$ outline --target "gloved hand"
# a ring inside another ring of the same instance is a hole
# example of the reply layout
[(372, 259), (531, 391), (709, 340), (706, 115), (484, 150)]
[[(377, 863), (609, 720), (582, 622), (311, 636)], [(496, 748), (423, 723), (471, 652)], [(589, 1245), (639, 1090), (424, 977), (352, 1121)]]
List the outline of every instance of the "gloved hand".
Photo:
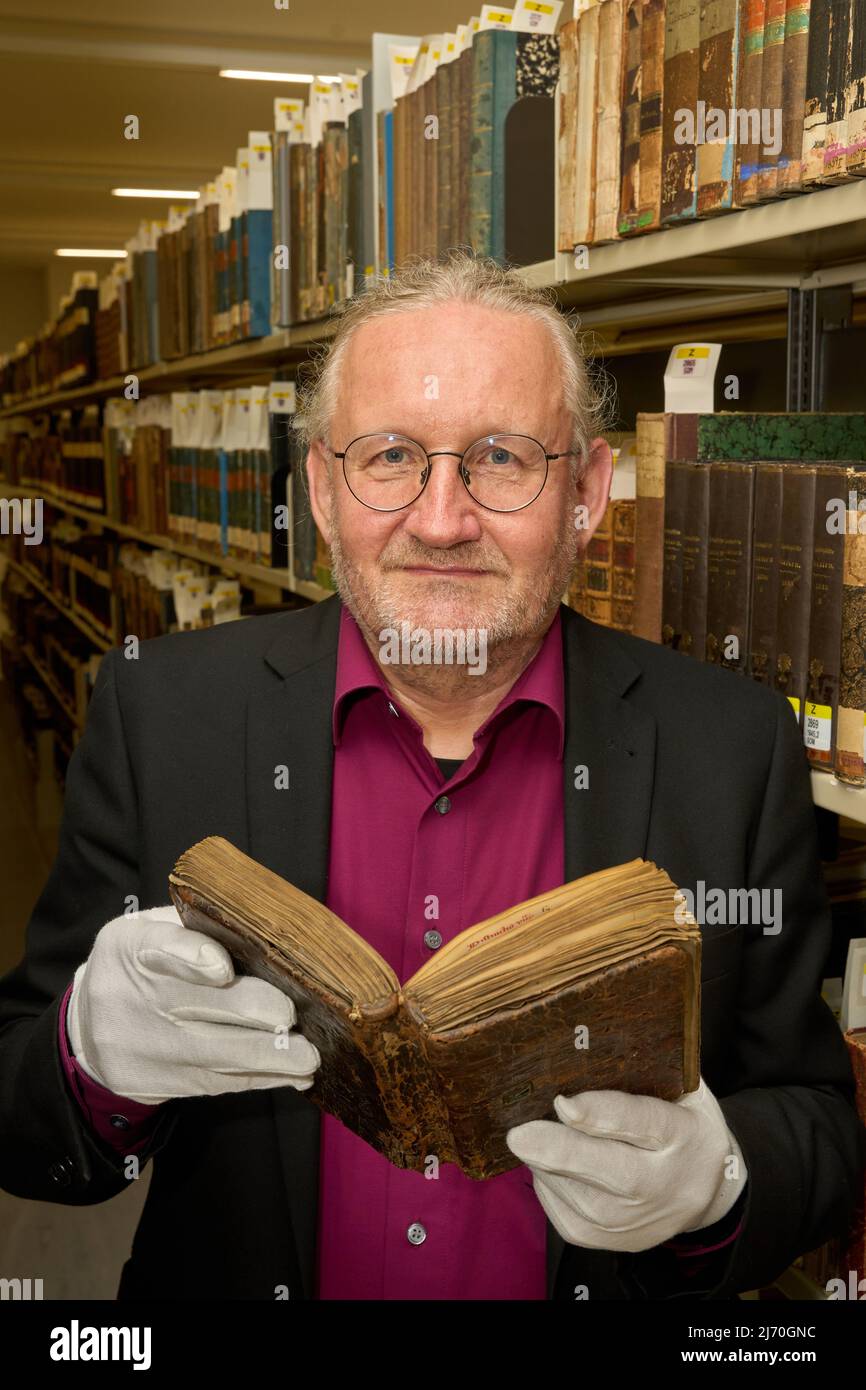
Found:
[(747, 1181), (746, 1164), (736, 1139), (729, 1131), (718, 1103), (701, 1076), (698, 1089), (671, 1102), (612, 1090), (586, 1091), (569, 1098), (557, 1096), (553, 1104), (560, 1121), (534, 1121), (509, 1129), (505, 1140), (515, 1156), (531, 1168), (535, 1193), (553, 1226), (567, 1242), (591, 1248), (635, 1252), (651, 1248), (675, 1236), (712, 1225), (728, 1213)]
[(170, 905), (114, 918), (98, 932), (88, 959), (77, 968), (67, 1014), (67, 1028), (75, 1060), (93, 1080), (120, 1096), (154, 1105), (169, 1099), (283, 1086), (309, 1090), (321, 1060), (317, 1049), (300, 1033), (290, 1031), (297, 1020), (293, 1002), (268, 981), (236, 975), (228, 951), (209, 937), (183, 926), (175, 908)]

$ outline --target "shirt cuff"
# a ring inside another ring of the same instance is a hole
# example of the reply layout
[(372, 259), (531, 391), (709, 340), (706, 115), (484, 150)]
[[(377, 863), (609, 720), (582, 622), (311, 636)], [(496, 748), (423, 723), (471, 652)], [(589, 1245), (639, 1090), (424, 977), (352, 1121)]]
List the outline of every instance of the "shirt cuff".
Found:
[(71, 982), (62, 1000), (59, 1015), (59, 1047), (62, 1066), (71, 1091), (97, 1137), (119, 1153), (124, 1155), (137, 1153), (148, 1141), (160, 1105), (149, 1105), (116, 1095), (89, 1077), (73, 1056), (66, 1029), (66, 1018), (69, 999), (73, 986)]
[(748, 1185), (748, 1177), (737, 1199), (725, 1216), (711, 1226), (684, 1233), (661, 1243), (664, 1247), (673, 1251), (676, 1255), (685, 1258), (715, 1254), (729, 1246), (741, 1232)]

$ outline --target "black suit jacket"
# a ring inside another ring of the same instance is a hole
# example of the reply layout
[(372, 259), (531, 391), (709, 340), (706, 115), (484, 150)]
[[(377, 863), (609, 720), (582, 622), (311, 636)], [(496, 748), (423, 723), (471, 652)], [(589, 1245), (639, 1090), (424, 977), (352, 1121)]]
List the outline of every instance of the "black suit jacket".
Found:
[[(781, 888), (785, 923), (777, 936), (748, 925), (703, 927), (702, 1072), (740, 1143), (749, 1171), (744, 1224), (723, 1272), (704, 1296), (728, 1298), (775, 1278), (793, 1258), (845, 1229), (862, 1186), (866, 1136), (853, 1107), (853, 1079), (842, 1035), (818, 992), (829, 941), (829, 914), (819, 868), (809, 779), (799, 732), (783, 697), (653, 644), (600, 628), (562, 607), (567, 723), (564, 778), (566, 880), (643, 855), (663, 867), (680, 887)], [(99, 1203), (124, 1189), (123, 1161), (91, 1134), (62, 1074), (57, 1043), (59, 1000), (102, 925), (122, 913), (133, 893), (142, 908), (168, 903), (167, 877), (178, 855), (203, 836), (220, 834), (321, 901), (326, 894), (333, 750), (330, 730), (340, 601), (335, 597), (307, 609), (144, 642), (135, 661), (114, 650), (102, 662), (85, 733), (70, 762), (59, 854), (29, 924), (25, 958), (0, 984), (0, 1186), (21, 1197), (75, 1204)], [(276, 1285), (287, 1285), (291, 1298), (314, 1297), (319, 1111), (301, 1092), (281, 1088), (172, 1102), (162, 1108), (145, 1155), (153, 1157), (151, 1188), (119, 1289), (121, 1298), (273, 1298)], [(580, 1284), (592, 1299), (671, 1296), (656, 1285), (652, 1252), (634, 1256), (565, 1245), (548, 1224), (549, 1296), (571, 1300)], [(275, 788), (275, 767), (288, 765), (290, 789)], [(574, 768), (588, 766), (589, 788), (574, 789)]]

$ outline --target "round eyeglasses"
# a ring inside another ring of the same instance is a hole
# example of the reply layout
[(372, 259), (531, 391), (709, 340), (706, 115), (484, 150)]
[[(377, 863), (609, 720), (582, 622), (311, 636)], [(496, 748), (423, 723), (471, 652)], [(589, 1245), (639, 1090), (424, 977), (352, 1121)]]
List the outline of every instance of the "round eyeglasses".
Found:
[(456, 457), (459, 461), (458, 473), (472, 499), (486, 509), (497, 512), (517, 511), (531, 504), (540, 494), (546, 483), (550, 461), (572, 455), (574, 451), (553, 454), (547, 453), (539, 441), (524, 435), (490, 435), (478, 440), (463, 452), (442, 450), (427, 453), (417, 442), (399, 434), (384, 432), (357, 437), (342, 452), (332, 451), (336, 459), (341, 459), (346, 483), (357, 500), (369, 508), (379, 511), (396, 511), (411, 505), (422, 493), (432, 473), (432, 459), (441, 455)]

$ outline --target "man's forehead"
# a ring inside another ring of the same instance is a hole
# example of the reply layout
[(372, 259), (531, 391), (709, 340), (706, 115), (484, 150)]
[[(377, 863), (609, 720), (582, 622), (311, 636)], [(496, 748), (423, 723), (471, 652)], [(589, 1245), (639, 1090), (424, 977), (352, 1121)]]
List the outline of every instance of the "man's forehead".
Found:
[(350, 340), (336, 405), (339, 412), (367, 413), (366, 407), (390, 403), (407, 405), (432, 419), (478, 411), (499, 415), (515, 402), (525, 412), (527, 400), (535, 400), (543, 386), (543, 412), (555, 411), (562, 400), (554, 363), (555, 347), (545, 327), (525, 316), (490, 310), (483, 306), (450, 303), (378, 316), (360, 325)]

